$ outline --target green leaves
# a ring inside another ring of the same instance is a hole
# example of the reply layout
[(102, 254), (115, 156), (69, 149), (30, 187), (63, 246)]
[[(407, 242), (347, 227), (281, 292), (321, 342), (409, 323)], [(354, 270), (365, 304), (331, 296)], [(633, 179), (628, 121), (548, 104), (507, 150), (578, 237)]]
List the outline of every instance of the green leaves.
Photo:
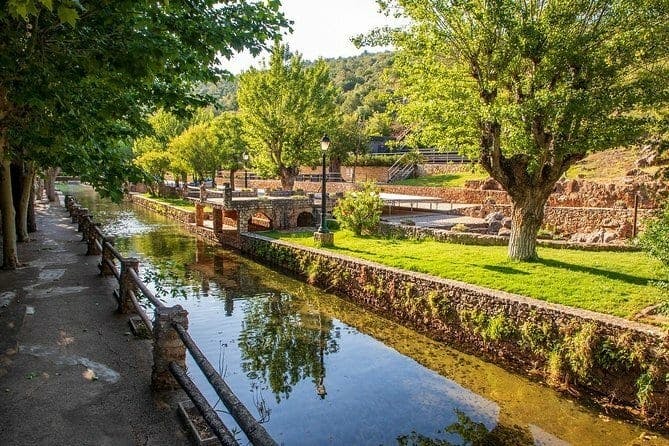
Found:
[(379, 194), (379, 190), (373, 182), (365, 182), (359, 190), (347, 192), (343, 198), (339, 200), (337, 206), (333, 209), (333, 214), (342, 225), (354, 232), (357, 237), (365, 233), (371, 233), (378, 227), (383, 207), (383, 202)]
[(299, 56), (290, 56), (287, 47), (276, 43), (268, 66), (265, 70), (251, 70), (241, 75), (239, 81), (238, 100), (240, 113), (244, 128), (245, 136), (253, 156), (254, 167), (270, 176), (280, 174), (286, 186), (297, 173), (300, 165), (317, 165), (320, 158), (319, 143), (321, 136), (333, 127), (338, 117), (335, 111), (336, 91), (329, 78), (329, 72), (324, 62), (320, 61), (309, 67), (304, 66)]

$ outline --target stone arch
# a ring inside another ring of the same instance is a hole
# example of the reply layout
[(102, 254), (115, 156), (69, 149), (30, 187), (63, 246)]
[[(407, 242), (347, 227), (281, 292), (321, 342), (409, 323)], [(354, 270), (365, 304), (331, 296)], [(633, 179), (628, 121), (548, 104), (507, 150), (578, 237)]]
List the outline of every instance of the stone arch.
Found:
[(223, 209), (223, 216), (222, 221), (223, 225), (232, 227), (237, 228), (238, 225), (239, 215), (238, 211), (233, 209)]
[(248, 229), (250, 232), (259, 231), (270, 230), (274, 228), (273, 221), (268, 215), (261, 211), (257, 211), (252, 214), (248, 221)]
[(314, 217), (312, 212), (308, 212), (304, 211), (297, 215), (296, 226), (299, 227), (310, 227), (314, 226)]

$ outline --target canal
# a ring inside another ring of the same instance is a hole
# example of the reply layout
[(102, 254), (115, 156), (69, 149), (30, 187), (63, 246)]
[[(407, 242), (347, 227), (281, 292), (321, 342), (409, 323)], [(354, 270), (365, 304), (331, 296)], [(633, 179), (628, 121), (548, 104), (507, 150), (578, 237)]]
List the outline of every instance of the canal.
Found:
[[(668, 439), (631, 424), (611, 418), (571, 400), (546, 387), (434, 341), (339, 298), (281, 274), (227, 250), (205, 244), (165, 218), (130, 205), (115, 205), (100, 199), (88, 188), (70, 186), (68, 191), (91, 210), (105, 233), (115, 236), (121, 254), (140, 258), (140, 276), (159, 292), (167, 305), (180, 304), (189, 311), (190, 333), (236, 394), (280, 444), (291, 445), (616, 445), (669, 445)], [(236, 425), (190, 358), (188, 372), (230, 428)]]

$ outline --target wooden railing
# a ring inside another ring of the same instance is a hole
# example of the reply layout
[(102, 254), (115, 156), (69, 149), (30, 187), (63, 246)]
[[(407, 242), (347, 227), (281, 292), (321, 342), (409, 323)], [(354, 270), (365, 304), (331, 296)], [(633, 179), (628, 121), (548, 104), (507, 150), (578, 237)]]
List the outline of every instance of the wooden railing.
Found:
[[(119, 312), (126, 314), (137, 314), (147, 329), (152, 335), (153, 352), (152, 388), (159, 390), (182, 388), (189, 397), (217, 438), (226, 446), (239, 446), (237, 441), (191, 379), (186, 372), (186, 351), (188, 351), (239, 426), (253, 445), (273, 446), (277, 444), (237, 397), (202, 352), (188, 332), (188, 313), (179, 305), (168, 307), (149, 289), (139, 276), (139, 259), (123, 257), (114, 246), (114, 239), (103, 234), (98, 224), (94, 222), (89, 210), (78, 205), (73, 197), (65, 196), (65, 205), (74, 223), (78, 223), (78, 231), (83, 232), (83, 239), (87, 244), (87, 255), (101, 255), (99, 266), (101, 276), (113, 276), (118, 280), (119, 288), (113, 292), (118, 302)], [(139, 304), (139, 293), (151, 303), (154, 309), (154, 317), (152, 321), (143, 307)]]

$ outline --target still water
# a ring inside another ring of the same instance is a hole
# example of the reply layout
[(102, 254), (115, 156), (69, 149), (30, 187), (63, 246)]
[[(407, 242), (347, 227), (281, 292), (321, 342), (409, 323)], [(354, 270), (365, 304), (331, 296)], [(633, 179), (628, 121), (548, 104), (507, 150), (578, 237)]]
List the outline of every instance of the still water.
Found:
[[(180, 304), (189, 311), (190, 333), (233, 390), (280, 444), (296, 445), (669, 445), (668, 439), (598, 413), (536, 383), (507, 372), (470, 355), (463, 354), (329, 294), (285, 276), (227, 250), (206, 245), (161, 216), (127, 205), (115, 205), (99, 200), (91, 190), (80, 187), (70, 191), (93, 211), (106, 234), (117, 236), (117, 246), (124, 255), (140, 258), (140, 275), (151, 283), (162, 282), (158, 289), (167, 305)], [(189, 373), (198, 386), (221, 413), (222, 420), (231, 428), (236, 425), (189, 357)]]

